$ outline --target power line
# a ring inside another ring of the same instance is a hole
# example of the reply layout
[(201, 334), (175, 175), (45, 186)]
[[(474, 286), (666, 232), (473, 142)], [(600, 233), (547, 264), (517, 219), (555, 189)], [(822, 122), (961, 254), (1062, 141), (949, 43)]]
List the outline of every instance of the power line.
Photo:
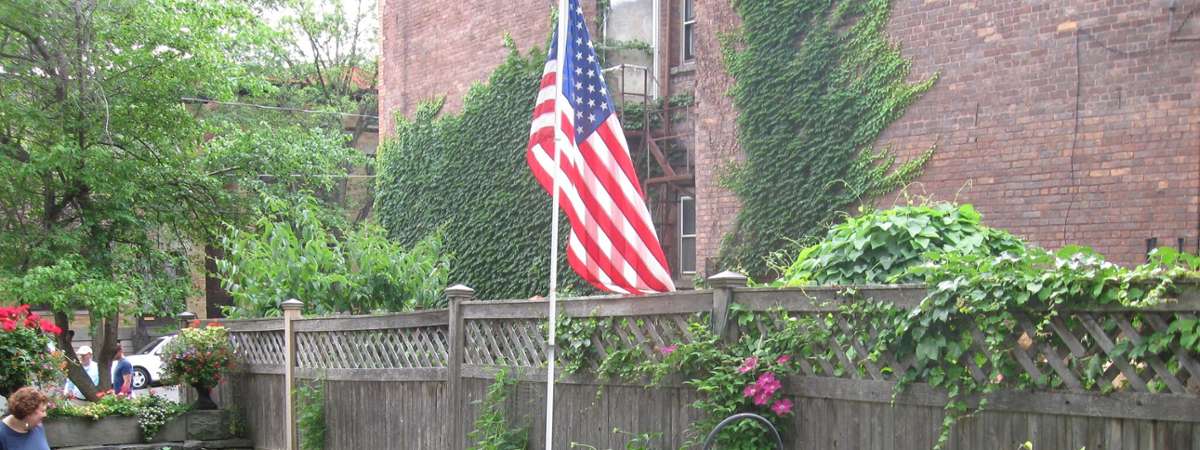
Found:
[(331, 114), (346, 117), (364, 117), (378, 120), (379, 116), (329, 111), (309, 110), (305, 109), (273, 106), (257, 104), (234, 102), (228, 102), (190, 97), (181, 97), (181, 101), (192, 103), (211, 103), (223, 105), (251, 107), (260, 109), (307, 113), (320, 114)]

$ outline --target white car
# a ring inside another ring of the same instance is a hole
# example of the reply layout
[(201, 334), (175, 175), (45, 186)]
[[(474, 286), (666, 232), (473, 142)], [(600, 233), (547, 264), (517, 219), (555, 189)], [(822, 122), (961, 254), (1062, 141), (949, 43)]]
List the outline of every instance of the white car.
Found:
[(162, 364), (160, 355), (165, 346), (173, 339), (175, 335), (169, 335), (156, 338), (134, 354), (126, 356), (126, 360), (132, 365), (132, 389), (143, 389), (156, 385), (161, 381), (162, 372), (161, 368)]

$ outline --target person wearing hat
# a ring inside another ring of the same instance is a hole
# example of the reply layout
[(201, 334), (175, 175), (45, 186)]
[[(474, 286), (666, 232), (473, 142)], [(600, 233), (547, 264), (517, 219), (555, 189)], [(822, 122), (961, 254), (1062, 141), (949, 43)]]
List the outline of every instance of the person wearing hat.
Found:
[[(93, 352), (90, 346), (84, 345), (75, 351), (79, 358), (80, 365), (90, 378), (94, 385), (99, 383), (98, 370), (98, 365), (92, 360)], [(84, 396), (75, 384), (68, 379), (64, 387), (63, 393), (69, 399), (84, 399)]]

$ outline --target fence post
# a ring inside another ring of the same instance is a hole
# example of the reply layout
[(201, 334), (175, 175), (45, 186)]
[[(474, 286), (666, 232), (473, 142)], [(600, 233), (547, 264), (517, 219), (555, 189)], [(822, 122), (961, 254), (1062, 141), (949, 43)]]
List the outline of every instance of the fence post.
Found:
[(744, 287), (749, 283), (747, 277), (738, 273), (730, 271), (725, 271), (706, 279), (713, 292), (713, 301), (710, 321), (711, 331), (722, 340), (727, 339), (728, 331), (729, 306), (733, 301), (733, 288)]
[(461, 368), (464, 357), (463, 349), (464, 343), (464, 322), (461, 310), (462, 302), (474, 299), (475, 290), (461, 284), (457, 284), (444, 290), (448, 300), (448, 333), (449, 343), (447, 367), (446, 400), (449, 413), (448, 440), (446, 444), (450, 450), (460, 450), (464, 448), (465, 436), (463, 402), (463, 390), (461, 384)]
[(284, 382), (285, 386), (285, 441), (287, 450), (297, 450), (297, 438), (295, 426), (295, 417), (293, 393), (295, 385), (294, 375), (296, 348), (293, 321), (300, 318), (303, 302), (295, 299), (290, 299), (280, 304), (283, 311), (285, 350)]

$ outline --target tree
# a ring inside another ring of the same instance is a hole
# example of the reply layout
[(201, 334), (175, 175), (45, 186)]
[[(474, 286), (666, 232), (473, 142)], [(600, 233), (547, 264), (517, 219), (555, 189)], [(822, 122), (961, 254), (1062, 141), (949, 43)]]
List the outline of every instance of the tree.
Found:
[[(304, 138), (282, 139), (254, 126), (204, 123), (180, 101), (186, 97), (232, 99), (239, 91), (266, 92), (270, 84), (229, 55), (255, 54), (273, 37), (249, 3), (237, 0), (61, 0), (7, 0), (0, 4), (0, 290), (4, 300), (50, 306), (58, 326), (68, 331), (72, 313), (85, 308), (92, 318), (101, 382), (95, 387), (77, 364), (69, 331), (60, 334), (58, 343), (71, 361), (68, 374), (89, 400), (112, 385), (108, 369), (116, 347), (119, 312), (177, 312), (189, 288), (187, 251), (192, 242), (212, 242), (225, 223), (242, 224), (257, 210), (258, 196), (320, 188), (325, 178), (293, 177), (298, 173), (338, 174), (347, 155), (343, 145), (316, 145)], [(316, 129), (314, 135), (335, 139)]]

